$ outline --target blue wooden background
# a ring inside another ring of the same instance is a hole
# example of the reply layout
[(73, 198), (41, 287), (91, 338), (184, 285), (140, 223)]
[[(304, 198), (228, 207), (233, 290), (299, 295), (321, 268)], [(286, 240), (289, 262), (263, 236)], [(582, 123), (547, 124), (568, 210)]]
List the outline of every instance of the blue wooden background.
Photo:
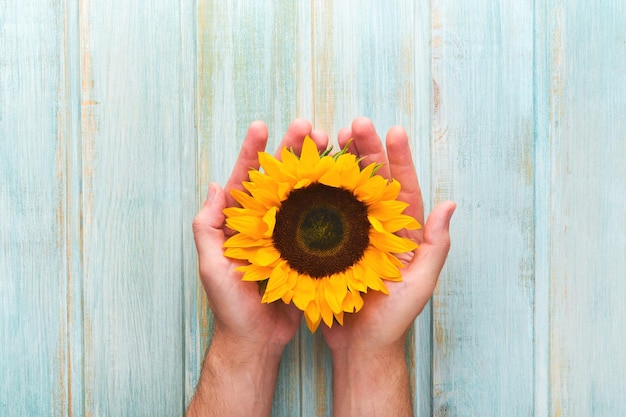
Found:
[[(408, 355), (416, 416), (625, 417), (626, 413), (626, 6), (623, 0), (243, 1), (178, 0), (0, 0), (0, 416), (180, 416), (193, 393), (211, 330), (211, 317), (198, 281), (191, 223), (211, 179), (225, 183), (248, 124), (257, 118), (268, 122), (273, 148), (292, 119), (303, 116), (333, 135), (359, 115), (370, 116), (382, 133), (396, 123), (405, 126), (410, 135), (428, 209), (440, 200), (453, 199), (459, 204), (452, 225), (453, 248), (433, 300), (416, 323)], [(322, 338), (302, 328), (285, 353), (275, 400), (274, 416), (328, 416), (331, 411), (331, 364)]]

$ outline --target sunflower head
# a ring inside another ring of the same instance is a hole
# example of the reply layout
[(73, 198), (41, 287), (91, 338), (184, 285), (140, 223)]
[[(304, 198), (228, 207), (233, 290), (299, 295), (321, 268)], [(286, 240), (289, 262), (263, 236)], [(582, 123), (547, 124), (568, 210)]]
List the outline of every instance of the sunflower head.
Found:
[(343, 325), (343, 314), (358, 312), (363, 306), (362, 294), (370, 289), (388, 293), (384, 281), (400, 281), (402, 264), (395, 255), (418, 248), (413, 241), (395, 235), (400, 229), (416, 229), (422, 226), (414, 219), (403, 213), (408, 204), (397, 200), (401, 185), (395, 180), (390, 181), (374, 173), (380, 165), (370, 164), (361, 170), (357, 156), (348, 152), (347, 147), (333, 155), (327, 150), (320, 154), (314, 142), (308, 136), (304, 141), (300, 156), (285, 148), (279, 160), (264, 152), (259, 152), (259, 162), (262, 170), (249, 170), (249, 181), (242, 183), (246, 191), (234, 190), (230, 192), (240, 206), (225, 209), (226, 225), (237, 233), (224, 242), (225, 255), (234, 259), (245, 260), (246, 264), (237, 268), (245, 281), (259, 281), (264, 287), (262, 302), (269, 303), (281, 300), (287, 304), (292, 303), (303, 311), (309, 329), (314, 332), (322, 320), (329, 328), (335, 321)]

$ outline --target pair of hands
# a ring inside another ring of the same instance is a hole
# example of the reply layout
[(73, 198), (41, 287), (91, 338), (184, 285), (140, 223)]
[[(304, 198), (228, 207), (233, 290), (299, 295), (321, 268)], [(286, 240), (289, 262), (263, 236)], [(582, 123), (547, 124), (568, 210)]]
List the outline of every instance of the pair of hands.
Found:
[[(402, 349), (408, 329), (431, 297), (450, 248), (449, 223), (455, 207), (453, 202), (440, 203), (430, 214), (425, 224), (422, 196), (413, 162), (406, 132), (400, 127), (391, 128), (386, 137), (386, 151), (371, 121), (365, 118), (357, 118), (349, 128), (342, 129), (337, 136), (341, 149), (352, 139), (348, 150), (362, 158), (362, 167), (374, 162), (384, 164), (376, 173), (384, 177), (397, 179), (402, 187), (398, 199), (407, 202), (410, 206), (404, 211), (423, 225), (422, 229), (404, 232), (403, 236), (413, 240), (421, 246), (414, 252), (403, 254), (401, 258), (407, 267), (402, 269), (403, 282), (386, 282), (389, 296), (372, 290), (364, 295), (364, 307), (356, 314), (346, 314), (343, 326), (335, 325), (331, 328), (322, 325), (322, 332), (331, 352), (364, 351), (385, 351), (391, 349)], [(242, 282), (240, 273), (233, 269), (241, 264), (224, 256), (222, 247), (230, 232), (225, 227), (223, 209), (237, 204), (228, 193), (232, 189), (243, 189), (241, 183), (248, 180), (248, 171), (252, 168), (259, 168), (258, 151), (265, 151), (268, 135), (266, 124), (254, 121), (250, 126), (231, 175), (224, 190), (214, 183), (210, 185), (206, 201), (193, 222), (193, 231), (199, 258), (200, 277), (214, 315), (215, 335), (235, 342), (239, 346), (248, 346), (252, 349), (263, 347), (279, 354), (299, 329), (303, 313), (294, 306), (278, 302), (263, 305), (256, 282)], [(321, 152), (327, 148), (328, 136), (322, 131), (314, 130), (308, 121), (298, 118), (289, 127), (276, 153), (277, 158), (285, 145), (299, 154), (305, 136), (310, 135)]]

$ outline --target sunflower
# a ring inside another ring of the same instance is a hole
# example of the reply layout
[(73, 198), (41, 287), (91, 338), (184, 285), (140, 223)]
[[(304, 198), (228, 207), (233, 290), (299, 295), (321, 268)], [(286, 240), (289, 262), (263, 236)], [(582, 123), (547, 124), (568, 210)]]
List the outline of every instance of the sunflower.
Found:
[(225, 256), (247, 262), (236, 268), (242, 274), (242, 280), (260, 282), (264, 288), (262, 302), (271, 303), (280, 300), (287, 304), (292, 303), (303, 312), (310, 331), (314, 333), (322, 320), (330, 328), (335, 320), (343, 326), (344, 313), (358, 312), (363, 306), (362, 294), (370, 289), (389, 294), (384, 281), (402, 281), (400, 269), (403, 265), (395, 255), (416, 249), (418, 244), (394, 234), (402, 229), (419, 229), (421, 225), (409, 215), (401, 214), (409, 204), (396, 200), (401, 188), (399, 181), (386, 179), (375, 173), (380, 164), (370, 164), (361, 170), (358, 158), (345, 149), (333, 155), (327, 150), (320, 154), (313, 140), (306, 136), (299, 158), (293, 151), (283, 148), (280, 161), (264, 151), (259, 153), (259, 162), (263, 171), (254, 169), (249, 171), (249, 180), (243, 183), (244, 190), (232, 190), (231, 195), (241, 206), (225, 208), (226, 226), (237, 232), (224, 243)]

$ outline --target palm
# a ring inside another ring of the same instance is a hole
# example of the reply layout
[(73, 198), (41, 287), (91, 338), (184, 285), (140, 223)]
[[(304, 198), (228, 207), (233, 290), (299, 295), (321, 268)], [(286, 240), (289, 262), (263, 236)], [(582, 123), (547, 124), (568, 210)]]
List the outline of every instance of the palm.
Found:
[[(209, 265), (213, 271), (203, 281), (212, 310), (219, 313), (215, 318), (215, 325), (222, 330), (227, 330), (235, 334), (246, 335), (246, 338), (260, 344), (269, 341), (285, 344), (292, 339), (301, 322), (302, 313), (293, 306), (289, 306), (282, 303), (263, 304), (257, 283), (245, 282), (241, 281), (241, 274), (233, 269), (240, 264), (222, 257), (217, 264)], [(212, 281), (222, 280), (219, 287), (212, 285)]]

